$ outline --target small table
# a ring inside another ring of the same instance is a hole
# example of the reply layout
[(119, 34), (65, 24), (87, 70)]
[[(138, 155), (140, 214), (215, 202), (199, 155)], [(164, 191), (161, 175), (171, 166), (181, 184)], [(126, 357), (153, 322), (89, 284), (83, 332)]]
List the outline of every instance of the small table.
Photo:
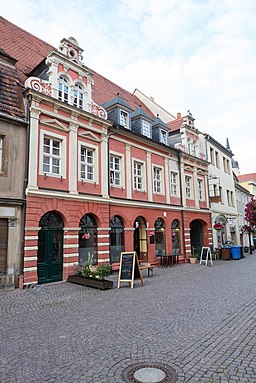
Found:
[(172, 266), (172, 255), (163, 255), (159, 256), (161, 257), (161, 266), (164, 267)]

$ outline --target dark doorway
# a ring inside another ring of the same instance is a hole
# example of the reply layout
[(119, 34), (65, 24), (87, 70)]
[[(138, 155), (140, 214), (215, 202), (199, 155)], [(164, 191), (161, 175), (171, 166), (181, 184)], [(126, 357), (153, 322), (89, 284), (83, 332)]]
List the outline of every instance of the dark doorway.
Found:
[(147, 250), (147, 240), (146, 223), (143, 217), (137, 217), (134, 223), (134, 251), (136, 251), (139, 260), (143, 260), (143, 261), (147, 262), (148, 257)]
[(63, 264), (63, 222), (61, 217), (57, 213), (53, 212), (47, 212), (41, 219), (39, 223), (41, 229), (38, 234), (38, 258), (37, 262), (38, 284), (42, 284), (47, 283), (60, 281), (62, 280)]
[(90, 214), (86, 214), (81, 218), (79, 226), (80, 226), (79, 239), (79, 265), (83, 264), (90, 259), (94, 265), (98, 265), (98, 243), (97, 228), (98, 228), (96, 219)]
[(0, 222), (0, 275), (2, 275), (6, 274), (7, 262), (7, 257), (8, 237), (8, 219), (2, 219), (1, 217)]
[(201, 249), (203, 245), (203, 227), (202, 223), (198, 220), (195, 220), (190, 223), (190, 235), (191, 249), (192, 255), (196, 255), (199, 256), (201, 252)]

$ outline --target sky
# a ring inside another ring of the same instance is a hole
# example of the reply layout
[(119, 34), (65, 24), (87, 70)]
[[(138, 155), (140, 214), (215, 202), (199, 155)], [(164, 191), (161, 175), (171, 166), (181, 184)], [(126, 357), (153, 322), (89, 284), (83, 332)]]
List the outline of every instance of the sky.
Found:
[(0, 15), (57, 48), (63, 37), (75, 37), (84, 52), (84, 64), (132, 93), (136, 87), (175, 116), (180, 111), (184, 116), (189, 109), (195, 119), (195, 126), (199, 131), (208, 133), (225, 146), (227, 137), (235, 159), (239, 162), (240, 174), (256, 173), (256, 131), (255, 127), (256, 95), (256, 1), (251, 0), (70, 0), (10, 0), (0, 3)]

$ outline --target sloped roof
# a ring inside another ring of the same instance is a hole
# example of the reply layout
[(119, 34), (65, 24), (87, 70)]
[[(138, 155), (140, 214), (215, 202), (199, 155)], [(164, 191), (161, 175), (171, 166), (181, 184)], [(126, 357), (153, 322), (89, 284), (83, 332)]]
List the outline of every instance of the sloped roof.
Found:
[(183, 118), (181, 117), (169, 122), (167, 122), (167, 126), (170, 128), (171, 132), (178, 131), (179, 131), (183, 122)]
[(129, 106), (119, 95), (114, 98), (110, 100), (103, 104), (102, 105), (103, 108), (107, 109), (112, 106), (117, 105), (123, 106), (125, 108), (131, 110), (130, 106)]
[(153, 121), (153, 117), (152, 119), (141, 107), (137, 109), (132, 113), (131, 114), (131, 118), (132, 118), (139, 117), (137, 116), (143, 117), (149, 120)]
[(1, 47), (10, 55), (17, 60), (17, 67), (21, 81), (24, 83), (27, 78), (34, 68), (40, 64), (46, 57), (50, 51), (54, 49), (51, 45), (34, 36), (28, 32), (13, 24), (7, 20), (0, 16), (0, 25)]
[[(5, 51), (8, 54), (17, 60), (17, 66), (20, 78), (23, 84), (33, 70), (41, 63), (45, 60), (50, 51), (57, 49), (54, 47), (28, 32), (10, 22), (2, 17), (0, 17), (0, 26), (1, 46)], [(119, 93), (120, 97), (134, 110), (141, 106), (149, 116), (154, 117), (151, 111), (136, 96), (94, 71), (93, 78), (94, 82), (93, 91), (93, 99), (97, 104), (101, 105), (114, 98)]]
[(152, 127), (159, 126), (166, 128), (168, 128), (167, 124), (166, 124), (158, 117), (157, 116), (154, 120), (153, 125), (152, 123)]
[(6, 116), (18, 118), (25, 119), (24, 109), (24, 105), (22, 101), (21, 93), (22, 89), (20, 85), (17, 69), (15, 65), (15, 60), (2, 49), (0, 49), (0, 110), (1, 114)]
[(256, 173), (250, 173), (248, 174), (238, 175), (239, 182), (254, 181), (256, 181)]

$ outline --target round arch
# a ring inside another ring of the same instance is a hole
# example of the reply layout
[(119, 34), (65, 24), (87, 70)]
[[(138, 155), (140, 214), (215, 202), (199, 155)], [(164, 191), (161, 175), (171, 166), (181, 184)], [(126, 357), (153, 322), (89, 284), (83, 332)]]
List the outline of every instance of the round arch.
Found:
[(155, 229), (155, 244), (156, 256), (166, 255), (166, 240), (165, 225), (165, 221), (161, 218), (157, 218), (155, 221), (154, 225)]
[(124, 225), (122, 217), (116, 215), (111, 217), (110, 222), (110, 262), (112, 263), (119, 262), (120, 260), (121, 252), (123, 252), (125, 248), (125, 243), (124, 238), (125, 240), (124, 231)]
[(98, 264), (98, 226), (96, 218), (93, 214), (85, 214), (80, 220), (79, 225), (80, 229), (79, 234), (79, 265), (83, 264), (91, 258), (94, 265)]
[(42, 216), (39, 222), (40, 229), (38, 233), (37, 267), (38, 280), (38, 284), (50, 283), (60, 281), (62, 280), (63, 266), (63, 229), (64, 225), (63, 220), (61, 216), (58, 212), (54, 211), (49, 211)]
[(147, 230), (146, 232), (147, 226), (146, 221), (144, 217), (142, 216), (137, 216), (137, 217), (134, 221), (134, 251), (136, 251), (139, 260), (147, 261), (148, 257), (148, 253), (147, 234)]

